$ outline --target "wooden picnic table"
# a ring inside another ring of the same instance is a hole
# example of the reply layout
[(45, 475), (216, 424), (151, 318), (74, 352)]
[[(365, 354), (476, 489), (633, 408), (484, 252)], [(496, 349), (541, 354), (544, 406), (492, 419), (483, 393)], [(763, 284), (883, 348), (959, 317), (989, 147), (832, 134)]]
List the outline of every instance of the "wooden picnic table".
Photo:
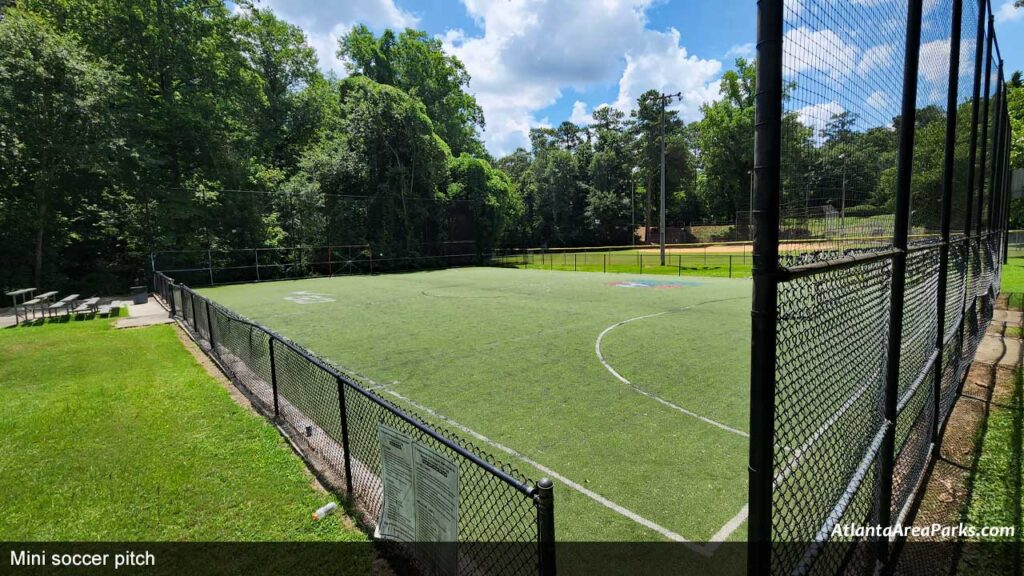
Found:
[(91, 297), (80, 302), (79, 304), (72, 312), (76, 313), (96, 312), (100, 298), (98, 297)]
[(34, 318), (35, 309), (37, 306), (42, 310), (43, 306), (47, 305), (52, 297), (59, 292), (54, 291), (50, 291), (39, 295), (32, 299), (24, 302), (20, 306), (26, 310), (26, 320), (28, 317), (28, 311), (31, 310)]
[(77, 301), (80, 295), (78, 294), (71, 294), (56, 302), (48, 306), (47, 310), (50, 315), (62, 309), (64, 309), (67, 315), (70, 315), (70, 309)]
[(22, 299), (22, 306), (30, 298), (32, 293), (37, 289), (33, 287), (31, 288), (25, 288), (13, 290), (5, 293), (5, 295), (12, 298), (14, 311), (15, 311), (16, 325), (20, 323), (19, 306), (18, 299), (19, 295)]

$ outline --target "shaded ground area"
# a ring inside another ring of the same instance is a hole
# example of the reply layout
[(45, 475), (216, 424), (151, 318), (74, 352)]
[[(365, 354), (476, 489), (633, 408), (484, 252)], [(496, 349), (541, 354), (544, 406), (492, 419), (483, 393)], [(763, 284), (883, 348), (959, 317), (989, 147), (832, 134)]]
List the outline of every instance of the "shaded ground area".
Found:
[(1016, 528), (1016, 535), (1007, 537), (911, 537), (904, 545), (898, 568), (899, 574), (1001, 574), (1020, 573), (1021, 495), (1021, 370), (1020, 311), (1006, 311), (1008, 295), (1002, 295), (996, 313), (948, 421), (938, 457), (934, 464), (913, 523), (917, 527), (936, 525), (955, 527), (962, 524), (969, 527), (1008, 526)]

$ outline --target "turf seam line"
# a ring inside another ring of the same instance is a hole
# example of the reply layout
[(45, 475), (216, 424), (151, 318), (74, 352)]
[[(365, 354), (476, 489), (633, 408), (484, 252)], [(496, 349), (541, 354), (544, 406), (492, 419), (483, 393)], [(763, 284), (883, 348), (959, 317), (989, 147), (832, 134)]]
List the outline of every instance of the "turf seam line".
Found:
[(601, 350), (601, 344), (605, 336), (614, 329), (625, 324), (666, 314), (688, 310), (704, 304), (724, 301), (726, 300), (713, 300), (695, 304), (678, 309), (640, 316), (618, 322), (604, 329), (598, 336), (595, 342), (595, 352), (602, 365), (615, 377), (638, 393), (653, 399), (661, 404), (704, 422), (745, 438), (749, 438), (750, 434), (696, 413), (673, 403), (657, 395), (638, 386), (627, 379), (614, 369), (605, 358)]

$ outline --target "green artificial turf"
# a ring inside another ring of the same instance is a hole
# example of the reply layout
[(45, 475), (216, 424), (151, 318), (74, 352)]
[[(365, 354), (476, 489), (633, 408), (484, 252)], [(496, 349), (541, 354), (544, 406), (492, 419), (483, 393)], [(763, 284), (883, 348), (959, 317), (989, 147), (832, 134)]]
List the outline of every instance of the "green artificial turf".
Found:
[[(425, 411), (402, 402), (394, 392), (510, 448), (632, 512), (693, 541), (710, 540), (746, 503), (747, 438), (714, 426), (634, 391), (607, 370), (595, 353), (595, 341), (602, 332), (621, 321), (644, 317), (618, 326), (605, 334), (601, 350), (610, 364), (628, 380), (671, 403), (740, 430), (746, 430), (748, 409), (750, 281), (740, 280), (483, 268), (473, 268), (391, 275), (326, 278), (217, 287), (201, 291), (236, 312), (271, 327), (373, 385), (384, 385), (377, 393), (434, 421)], [(558, 540), (661, 540), (664, 536), (556, 481)], [(535, 480), (546, 474), (519, 459), (474, 439), (481, 447), (514, 465)], [(329, 301), (301, 304), (287, 298), (301, 297), (309, 292)], [(730, 541), (745, 538), (745, 523), (730, 535)]]
[(270, 423), (236, 404), (222, 386), (214, 381), (183, 346), (170, 325), (115, 331), (110, 320), (58, 322), (0, 330), (0, 523), (0, 539), (10, 541), (357, 541), (367, 539), (338, 513), (318, 523), (311, 522), (311, 512), (336, 496), (315, 491), (308, 472)]

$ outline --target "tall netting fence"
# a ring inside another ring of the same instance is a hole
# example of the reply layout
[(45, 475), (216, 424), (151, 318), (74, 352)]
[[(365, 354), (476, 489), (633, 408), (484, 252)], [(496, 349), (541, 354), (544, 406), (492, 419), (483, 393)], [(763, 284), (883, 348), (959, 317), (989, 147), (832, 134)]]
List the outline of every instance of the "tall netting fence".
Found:
[[(755, 149), (754, 268), (750, 506), (750, 572), (780, 574), (870, 573), (894, 560), (900, 534), (887, 528), (908, 524), (946, 421), (993, 312), (1007, 241), (1009, 128), (1001, 61), (986, 0), (913, 0), (909, 2), (830, 2), (822, 0), (762, 0), (759, 4), (757, 133)], [(843, 530), (848, 527), (873, 527), (874, 533)]]
[[(262, 414), (272, 419), (299, 448), (309, 463), (330, 483), (342, 489), (352, 505), (351, 510), (385, 544), (387, 553), (396, 555), (424, 574), (554, 574), (553, 492), (549, 481), (534, 482), (512, 467), (450, 431), (389, 402), (301, 346), (237, 314), (159, 272), (155, 274), (154, 291), (205, 351)], [(455, 518), (438, 519), (440, 506), (430, 508), (443, 492), (422, 492), (425, 483), (415, 471), (402, 472), (396, 455), (384, 444), (397, 438), (411, 448), (417, 463), (455, 476)], [(402, 477), (415, 483), (418, 496), (402, 505), (387, 506), (387, 499), (402, 499)], [(408, 526), (396, 520), (391, 511), (420, 518)]]
[(475, 241), (450, 241), (427, 244), (419, 244), (399, 253), (378, 248), (368, 244), (250, 248), (240, 249), (170, 250), (155, 252), (151, 255), (152, 270), (162, 272), (189, 286), (206, 286), (316, 277), (344, 276), (471, 266), (489, 262), (494, 255), (480, 252)]

